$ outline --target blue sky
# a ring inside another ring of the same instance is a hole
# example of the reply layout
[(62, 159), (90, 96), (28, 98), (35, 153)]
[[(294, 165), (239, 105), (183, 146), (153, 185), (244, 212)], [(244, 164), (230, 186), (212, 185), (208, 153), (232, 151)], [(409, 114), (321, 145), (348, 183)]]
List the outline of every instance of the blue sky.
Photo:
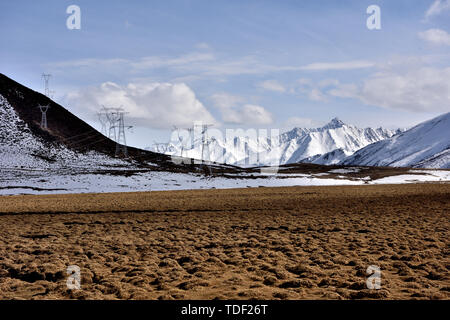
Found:
[[(53, 74), (49, 84), (55, 92), (54, 99), (99, 129), (95, 114), (100, 105), (123, 106), (128, 112), (126, 121), (136, 127), (128, 135), (128, 143), (141, 147), (149, 146), (156, 140), (167, 140), (172, 126), (188, 127), (196, 120), (213, 123), (220, 128), (276, 128), (285, 129), (296, 126), (318, 126), (337, 116), (345, 122), (361, 126), (407, 127), (450, 110), (450, 0), (330, 1), (237, 1), (233, 0), (211, 1), (4, 1), (0, 3), (0, 35), (3, 43), (0, 52), (0, 72), (38, 91), (44, 91), (40, 75), (44, 72)], [(81, 8), (81, 30), (69, 30), (66, 26), (66, 8), (73, 3)], [(366, 27), (367, 7), (374, 4), (381, 8), (381, 30), (370, 30)]]

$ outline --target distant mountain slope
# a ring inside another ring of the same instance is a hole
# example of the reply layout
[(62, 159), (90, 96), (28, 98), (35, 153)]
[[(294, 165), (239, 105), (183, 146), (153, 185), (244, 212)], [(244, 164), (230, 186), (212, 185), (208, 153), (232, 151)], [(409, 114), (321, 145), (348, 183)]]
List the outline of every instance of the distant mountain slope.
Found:
[(422, 123), (412, 128), (389, 139), (372, 144), (358, 151), (354, 154), (343, 161), (342, 164), (349, 165), (384, 166), (409, 167), (434, 168), (450, 168), (450, 112)]
[(300, 163), (308, 163), (324, 165), (333, 165), (338, 163), (345, 159), (348, 156), (343, 149), (340, 148), (321, 155), (317, 155), (301, 160)]

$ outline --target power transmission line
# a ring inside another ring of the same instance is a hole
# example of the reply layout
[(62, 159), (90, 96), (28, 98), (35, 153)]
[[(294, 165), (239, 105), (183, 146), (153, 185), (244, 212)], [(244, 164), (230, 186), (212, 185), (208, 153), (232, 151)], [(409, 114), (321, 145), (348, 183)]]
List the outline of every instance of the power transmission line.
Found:
[[(126, 158), (128, 155), (126, 141), (125, 128), (129, 129), (133, 126), (125, 126), (124, 121), (124, 115), (128, 112), (124, 112), (122, 107), (116, 108), (107, 108), (102, 105), (102, 111), (98, 112), (99, 120), (102, 126), (102, 131), (112, 140), (116, 142), (116, 148), (115, 155), (118, 156), (122, 153)], [(108, 129), (106, 126), (108, 123)]]
[[(48, 128), (47, 123), (47, 112), (49, 108), (49, 105), (44, 106), (40, 105), (37, 107), (40, 109), (41, 113), (41, 127), (42, 129), (46, 129)], [(51, 92), (49, 88), (49, 80), (51, 76), (51, 74), (47, 74), (43, 73), (42, 74), (41, 76), (44, 82), (44, 93), (49, 99), (50, 97), (50, 92)]]
[(188, 133), (190, 144), (189, 148), (192, 149), (194, 148), (193, 134), (192, 134), (194, 130), (194, 128), (186, 128), (185, 130), (189, 131), (188, 132)]
[(118, 156), (121, 151), (126, 158), (128, 156), (127, 149), (125, 133), (124, 116), (125, 112), (119, 112), (118, 117), (119, 118), (118, 123), (118, 135), (116, 143), (116, 150), (115, 155)]

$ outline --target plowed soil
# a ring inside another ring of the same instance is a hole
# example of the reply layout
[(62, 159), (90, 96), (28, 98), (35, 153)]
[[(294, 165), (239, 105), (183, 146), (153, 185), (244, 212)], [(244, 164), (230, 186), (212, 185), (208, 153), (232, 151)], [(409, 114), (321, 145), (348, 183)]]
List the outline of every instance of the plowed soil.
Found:
[[(337, 187), (306, 187), (179, 191), (136, 193), (22, 196), (0, 197), (0, 299), (300, 299), (450, 299), (450, 242), (449, 238), (450, 216), (450, 184), (410, 184)], [(78, 265), (81, 271), (81, 290), (69, 290), (66, 285), (68, 265)], [(381, 289), (367, 289), (367, 268), (373, 264), (381, 269)]]

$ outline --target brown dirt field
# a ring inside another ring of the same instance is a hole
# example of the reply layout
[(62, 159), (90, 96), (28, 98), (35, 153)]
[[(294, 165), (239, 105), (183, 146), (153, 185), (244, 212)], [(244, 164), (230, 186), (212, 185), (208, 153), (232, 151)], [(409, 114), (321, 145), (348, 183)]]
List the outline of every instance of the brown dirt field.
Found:
[[(450, 184), (409, 184), (336, 187), (303, 187), (104, 194), (13, 196), (0, 197), (0, 299), (36, 299), (281, 299), (450, 299), (449, 221), (450, 203)], [(377, 264), (382, 271), (381, 290), (366, 289), (366, 267)], [(66, 286), (66, 267), (77, 264), (81, 269), (82, 281), (80, 290), (69, 290)]]

